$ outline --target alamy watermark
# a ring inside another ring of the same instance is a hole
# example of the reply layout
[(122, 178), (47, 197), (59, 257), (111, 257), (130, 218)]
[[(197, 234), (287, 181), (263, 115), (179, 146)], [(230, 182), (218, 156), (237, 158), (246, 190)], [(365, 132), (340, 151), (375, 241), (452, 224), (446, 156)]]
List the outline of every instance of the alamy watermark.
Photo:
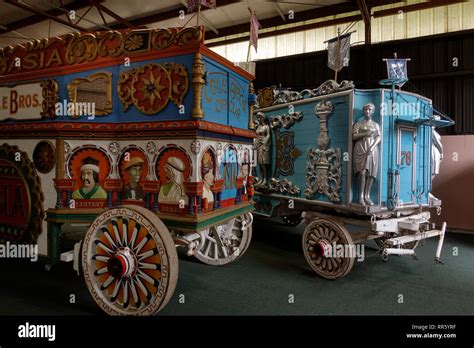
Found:
[(96, 113), (96, 108), (95, 103), (81, 102), (67, 102), (67, 100), (63, 100), (63, 103), (59, 102), (55, 104), (55, 110), (56, 116), (65, 116), (76, 117), (87, 116), (87, 120), (94, 120)]
[(334, 242), (328, 247), (324, 247), (324, 256), (328, 258), (356, 258), (357, 262), (361, 262), (365, 260), (365, 245), (361, 244), (351, 244), (353, 245), (345, 244), (337, 244)]
[(385, 115), (387, 114), (400, 115), (411, 115), (417, 117), (421, 117), (421, 104), (416, 102), (393, 102), (390, 100), (381, 104), (381, 113)]
[(29, 258), (31, 262), (36, 262), (38, 259), (38, 244), (12, 244), (8, 241), (4, 244), (0, 244), (0, 258)]

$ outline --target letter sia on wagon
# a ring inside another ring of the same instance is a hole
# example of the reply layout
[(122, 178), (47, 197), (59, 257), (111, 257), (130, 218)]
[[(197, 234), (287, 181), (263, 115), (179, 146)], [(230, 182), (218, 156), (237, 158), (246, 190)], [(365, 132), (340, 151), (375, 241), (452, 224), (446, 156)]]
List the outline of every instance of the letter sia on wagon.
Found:
[[(151, 29), (72, 34), (7, 47), (0, 50), (0, 203), (0, 242), (38, 244), (39, 253), (50, 267), (61, 261), (73, 262), (74, 268), (82, 273), (92, 297), (105, 312), (112, 315), (151, 315), (164, 307), (173, 295), (178, 276), (177, 246), (187, 247), (188, 254), (209, 265), (224, 265), (236, 260), (245, 253), (252, 237), (253, 181), (250, 172), (255, 134), (252, 115), (255, 98), (251, 82), (255, 77), (204, 47), (204, 27)], [(68, 249), (61, 242), (72, 224), (85, 226), (81, 241)], [(14, 64), (18, 57), (23, 64)]]

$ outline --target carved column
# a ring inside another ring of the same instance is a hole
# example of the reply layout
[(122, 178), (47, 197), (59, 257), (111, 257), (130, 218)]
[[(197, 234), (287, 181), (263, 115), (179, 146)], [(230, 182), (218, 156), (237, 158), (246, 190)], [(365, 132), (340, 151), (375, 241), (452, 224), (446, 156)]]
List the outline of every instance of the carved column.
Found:
[(218, 179), (220, 180), (215, 180), (213, 185), (211, 188), (212, 193), (213, 191), (214, 197), (214, 210), (217, 209), (221, 208), (221, 197), (222, 191), (224, 187), (224, 180), (222, 179)]
[(253, 130), (255, 127), (253, 115), (254, 111), (254, 106), (256, 103), (256, 99), (255, 90), (252, 82), (250, 82), (249, 93), (249, 119), (248, 128)]
[(70, 203), (71, 193), (74, 188), (75, 183), (73, 179), (55, 178), (54, 181), (54, 186), (57, 192), (57, 197), (56, 208), (61, 208), (63, 207), (62, 202), (62, 195), (65, 190), (66, 192), (66, 197), (65, 208), (69, 208)]
[(117, 201), (117, 205), (121, 205), (120, 192), (122, 188), (122, 181), (119, 179), (106, 179), (104, 183), (104, 189), (106, 190), (107, 194), (107, 206), (110, 208), (114, 205), (113, 198), (115, 191), (116, 193)]
[(190, 115), (194, 118), (204, 118), (204, 113), (202, 109), (202, 90), (205, 83), (204, 76), (204, 64), (201, 58), (201, 53), (196, 53), (194, 57), (192, 76), (192, 84), (194, 95), (193, 108)]
[(55, 175), (56, 179), (63, 179), (64, 177), (64, 159), (65, 155), (64, 140), (62, 139), (56, 139), (56, 166)]
[[(203, 189), (204, 183), (202, 182), (185, 182), (184, 185), (186, 195), (189, 197), (188, 213), (194, 215), (202, 212), (201, 203), (201, 201), (203, 193)], [(194, 208), (197, 206), (197, 209)]]
[[(159, 212), (158, 201), (158, 194), (160, 186), (160, 185), (159, 181), (155, 180), (146, 180), (142, 182), (141, 182), (143, 189), (146, 194), (146, 205), (147, 209), (151, 209), (156, 212)], [(153, 207), (151, 204), (151, 198), (153, 195)]]

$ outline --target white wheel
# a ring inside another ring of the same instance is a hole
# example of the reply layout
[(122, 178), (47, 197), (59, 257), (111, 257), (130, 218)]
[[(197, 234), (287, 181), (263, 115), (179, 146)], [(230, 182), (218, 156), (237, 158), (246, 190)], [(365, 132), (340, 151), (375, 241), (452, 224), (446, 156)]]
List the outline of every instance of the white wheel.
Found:
[(206, 264), (219, 266), (224, 265), (236, 260), (244, 254), (249, 247), (252, 235), (252, 226), (253, 218), (251, 213), (248, 213), (231, 219), (220, 225), (213, 226), (201, 232), (201, 241), (195, 256), (198, 260)]
[[(303, 251), (307, 262), (312, 269), (319, 275), (327, 279), (335, 279), (343, 277), (350, 272), (354, 264), (355, 254), (355, 246), (349, 233), (341, 224), (331, 221), (323, 219), (316, 219), (308, 224), (303, 235)], [(353, 251), (346, 252), (351, 249)]]
[(82, 263), (86, 284), (92, 296), (98, 305), (107, 313), (111, 315), (152, 315), (164, 307), (173, 295), (178, 275), (178, 258), (173, 240), (167, 228), (157, 216), (145, 208), (138, 206), (124, 206), (105, 211), (95, 219), (85, 235), (82, 254)]

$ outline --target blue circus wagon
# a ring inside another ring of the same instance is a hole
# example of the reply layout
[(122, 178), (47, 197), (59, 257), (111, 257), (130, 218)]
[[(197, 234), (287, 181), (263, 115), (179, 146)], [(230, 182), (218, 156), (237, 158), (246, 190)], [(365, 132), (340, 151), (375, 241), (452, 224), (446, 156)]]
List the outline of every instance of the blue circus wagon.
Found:
[(435, 114), (431, 101), (425, 97), (394, 88), (402, 80), (384, 80), (393, 87), (368, 90), (356, 89), (351, 81), (336, 82), (330, 79), (316, 89), (299, 92), (266, 87), (259, 91), (256, 115), (258, 120), (256, 145), (258, 158), (257, 179), (255, 186), (256, 214), (268, 217), (280, 216), (286, 224), (296, 226), (304, 219), (307, 225), (303, 235), (303, 252), (310, 267), (320, 276), (330, 279), (341, 278), (352, 269), (356, 255), (355, 245), (374, 238), (385, 262), (390, 254), (415, 256), (415, 248), (420, 240), (433, 237), (440, 237), (435, 259), (439, 262), (446, 224), (437, 230), (430, 221), (430, 209), (441, 210), (441, 201), (431, 194), (433, 176), (437, 173), (442, 146), (435, 128), (451, 124)]
[[(236, 260), (247, 250), (252, 234), (253, 187), (250, 172), (254, 134), (253, 127), (253, 76), (204, 47), (204, 28), (177, 29), (154, 29), (73, 34), (3, 48), (0, 52), (0, 130), (3, 143), (0, 147), (0, 242), (5, 243), (22, 243), (37, 244), (48, 268), (61, 261), (73, 262), (74, 268), (83, 272), (88, 289), (96, 302), (109, 315), (142, 315), (155, 313), (165, 306), (173, 294), (178, 276), (177, 245), (186, 247), (189, 254), (210, 265), (223, 265)], [(68, 248), (62, 242), (76, 226), (89, 226), (79, 242)]]

